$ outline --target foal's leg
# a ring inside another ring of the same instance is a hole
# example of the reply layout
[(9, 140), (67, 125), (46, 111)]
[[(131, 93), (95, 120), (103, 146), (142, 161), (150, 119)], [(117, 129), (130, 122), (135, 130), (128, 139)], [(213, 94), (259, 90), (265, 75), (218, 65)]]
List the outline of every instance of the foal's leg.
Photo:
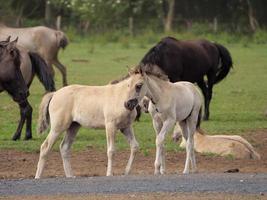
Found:
[(179, 123), (176, 123), (175, 127), (174, 128), (172, 138), (174, 142), (178, 142), (179, 140), (182, 136), (182, 131), (180, 126)]
[(61, 132), (55, 132), (55, 131), (51, 129), (50, 132), (45, 140), (41, 146), (40, 151), (39, 161), (38, 162), (37, 169), (35, 177), (36, 179), (40, 178), (43, 172), (48, 153), (50, 152), (60, 133)]
[(138, 141), (137, 143), (133, 130), (131, 125), (130, 127), (129, 127), (125, 129), (121, 129), (121, 131), (125, 136), (129, 144), (130, 144), (131, 150), (130, 158), (129, 158), (125, 171), (125, 175), (128, 175), (131, 169), (132, 165), (133, 162), (137, 151), (138, 151), (139, 147)]
[[(21, 135), (21, 132), (26, 119), (27, 119), (27, 122), (26, 135), (25, 139), (30, 139), (32, 138), (31, 127), (31, 120), (32, 108), (26, 99), (25, 101), (19, 104), (20, 110), (20, 119), (19, 124), (15, 133), (12, 139), (15, 140), (20, 139)], [(30, 129), (29, 127), (30, 125)]]
[[(163, 124), (160, 118), (156, 116), (154, 116), (153, 121), (153, 126), (156, 133), (156, 137), (158, 136), (162, 128)], [(165, 158), (165, 148), (163, 143), (160, 157), (161, 158), (160, 163), (160, 174), (164, 174), (166, 169)]]
[(53, 60), (53, 64), (58, 68), (62, 75), (63, 82), (63, 86), (67, 86), (68, 85), (67, 82), (67, 76), (66, 67), (58, 61), (58, 58), (56, 58)]
[(161, 130), (157, 136), (156, 139), (156, 157), (154, 165), (155, 165), (155, 169), (154, 173), (155, 175), (159, 175), (160, 173), (161, 164), (163, 163), (166, 161), (162, 162), (162, 159), (164, 159), (164, 156), (166, 155), (162, 156), (164, 152), (163, 148), (164, 144), (165, 137), (171, 127), (173, 127), (175, 123), (175, 120), (171, 119), (167, 119), (167, 120), (163, 122), (163, 125)]
[(191, 135), (190, 140), (191, 138), (190, 154), (191, 168), (193, 173), (197, 172), (196, 162), (194, 146), (194, 135), (196, 131), (196, 128), (198, 112), (193, 112), (191, 115), (191, 119), (190, 117), (188, 124), (189, 122), (189, 131), (190, 129), (189, 135)]
[(192, 172), (195, 172), (196, 170), (196, 165), (194, 149), (194, 139), (193, 134), (194, 136), (195, 128), (191, 125), (193, 124), (190, 119), (187, 119), (184, 123), (180, 123), (182, 129), (183, 135), (183, 136), (186, 140), (186, 158), (185, 165), (183, 173), (186, 174), (188, 174), (190, 170), (190, 163), (191, 161), (192, 168)]
[(115, 138), (116, 130), (117, 130), (114, 126), (113, 124), (106, 124), (106, 131), (107, 147), (107, 154), (108, 160), (107, 171), (106, 175), (108, 176), (112, 176), (113, 175), (112, 171), (112, 167), (113, 155), (115, 151), (115, 147), (114, 142), (115, 144)]
[(60, 146), (61, 157), (62, 157), (64, 169), (66, 177), (74, 177), (72, 171), (70, 161), (70, 152), (71, 146), (80, 127), (81, 126), (77, 123), (73, 122), (69, 128), (66, 132), (66, 134)]

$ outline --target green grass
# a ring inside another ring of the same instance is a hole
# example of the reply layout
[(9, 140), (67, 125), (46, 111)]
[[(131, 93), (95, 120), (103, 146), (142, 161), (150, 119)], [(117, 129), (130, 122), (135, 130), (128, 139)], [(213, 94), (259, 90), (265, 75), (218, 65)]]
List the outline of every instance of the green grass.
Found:
[[(225, 80), (214, 87), (213, 99), (211, 105), (211, 116), (210, 121), (202, 123), (201, 127), (211, 134), (219, 133), (232, 134), (230, 133), (241, 134), (248, 130), (267, 128), (267, 120), (262, 113), (267, 107), (267, 44), (256, 44), (244, 45), (243, 43), (233, 44), (225, 44), (232, 54), (234, 62), (234, 68)], [(116, 43), (107, 43), (88, 39), (78, 40), (70, 44), (65, 51), (60, 53), (60, 60), (67, 66), (68, 72), (68, 78), (70, 85), (75, 83), (93, 85), (102, 85), (106, 84), (110, 81), (123, 75), (127, 72), (127, 66), (133, 66), (138, 63), (147, 50), (151, 47), (153, 38), (146, 43), (142, 43), (141, 39), (137, 38), (134, 42), (124, 39)], [(38, 151), (41, 144), (47, 134), (38, 137), (35, 132), (38, 107), (44, 90), (42, 86), (37, 79), (35, 79), (30, 90), (31, 94), (29, 100), (33, 108), (33, 134), (34, 140), (30, 141), (11, 141), (11, 138), (16, 128), (19, 117), (19, 111), (17, 106), (6, 93), (0, 93), (0, 148), (7, 148), (25, 151)], [(79, 150), (92, 147), (102, 150), (106, 150), (106, 143), (104, 130), (81, 129), (73, 146), (75, 150)], [(140, 122), (134, 124), (134, 129), (141, 148), (144, 155), (148, 155), (150, 150), (154, 148), (155, 134), (152, 127), (150, 116), (143, 114)], [(118, 134), (116, 145), (118, 149), (127, 149), (128, 145), (122, 135)], [(178, 145), (171, 142), (169, 136), (167, 142), (167, 149), (175, 151), (179, 151)], [(61, 76), (56, 69), (56, 82), (57, 88), (61, 87)], [(72, 59), (87, 59), (89, 62), (73, 62)], [(54, 147), (58, 150), (58, 142)]]

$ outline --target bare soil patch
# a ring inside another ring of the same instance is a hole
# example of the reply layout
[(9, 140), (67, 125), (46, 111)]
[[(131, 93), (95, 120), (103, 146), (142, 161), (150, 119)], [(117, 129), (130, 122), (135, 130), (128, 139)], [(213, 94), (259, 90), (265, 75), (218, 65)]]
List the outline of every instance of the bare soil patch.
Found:
[[(267, 173), (267, 130), (258, 130), (256, 131), (252, 131), (242, 134), (255, 148), (262, 158), (260, 161), (256, 160), (248, 160), (234, 159), (230, 157), (222, 157), (210, 155), (205, 155), (197, 154), (197, 165), (200, 172), (224, 172), (230, 169), (239, 169), (239, 173), (256, 173), (263, 172)], [(0, 150), (0, 178), (4, 179), (33, 178), (35, 174), (39, 153), (29, 153), (12, 150)], [(72, 167), (76, 176), (104, 176), (106, 172), (106, 167), (107, 161), (105, 149), (101, 150), (92, 148), (86, 150), (72, 153)], [(153, 174), (154, 168), (154, 163), (155, 151), (153, 149), (145, 155), (143, 153), (139, 152), (136, 157), (133, 167), (132, 174), (144, 175)], [(62, 161), (59, 152), (53, 152), (49, 155), (47, 164), (44, 173), (44, 177), (51, 177), (64, 176)], [(183, 173), (182, 172), (185, 160), (185, 152), (167, 152), (166, 163), (167, 174)], [(117, 151), (115, 155), (114, 170), (114, 175), (122, 175), (128, 159), (129, 151)]]

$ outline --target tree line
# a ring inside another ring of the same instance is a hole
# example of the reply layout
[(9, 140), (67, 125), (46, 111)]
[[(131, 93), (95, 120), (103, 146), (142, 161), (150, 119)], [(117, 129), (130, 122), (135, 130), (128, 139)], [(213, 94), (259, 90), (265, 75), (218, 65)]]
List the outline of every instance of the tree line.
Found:
[(93, 32), (103, 32), (121, 29), (126, 30), (131, 35), (135, 34), (143, 30), (150, 29), (161, 32), (163, 31), (168, 32), (172, 31), (189, 30), (193, 28), (196, 24), (205, 26), (209, 28), (214, 32), (221, 31), (248, 33), (252, 33), (260, 29), (265, 29), (267, 24), (267, 4), (266, 0), (8, 0), (0, 0), (0, 22), (19, 27), (42, 24), (59, 29), (63, 27), (73, 27), (82, 33)]

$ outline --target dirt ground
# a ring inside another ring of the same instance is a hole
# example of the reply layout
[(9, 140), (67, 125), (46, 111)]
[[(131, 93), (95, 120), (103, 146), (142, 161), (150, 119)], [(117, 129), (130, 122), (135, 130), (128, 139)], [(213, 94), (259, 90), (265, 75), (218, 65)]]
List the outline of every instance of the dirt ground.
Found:
[[(224, 172), (230, 169), (239, 169), (239, 173), (246, 172), (256, 173), (263, 172), (267, 173), (267, 129), (263, 130), (259, 130), (246, 133), (244, 136), (255, 148), (258, 153), (260, 153), (262, 159), (260, 161), (256, 160), (248, 160), (234, 159), (230, 157), (222, 157), (210, 155), (205, 155), (197, 154), (197, 164), (199, 172)], [(0, 178), (3, 179), (33, 178), (35, 174), (39, 153), (29, 153), (12, 150), (0, 150)], [(97, 150), (93, 148), (89, 148), (80, 152), (73, 152), (71, 161), (75, 176), (105, 176), (107, 159), (105, 150)], [(131, 174), (144, 175), (153, 174), (155, 153), (154, 150), (145, 155), (141, 151), (137, 154), (136, 159), (133, 165), (133, 169)], [(64, 176), (62, 161), (59, 152), (53, 152), (49, 155), (43, 178), (44, 177), (51, 177)], [(167, 174), (183, 173), (182, 172), (185, 160), (185, 152), (167, 152), (166, 163)], [(114, 175), (122, 175), (128, 159), (129, 151), (118, 151), (115, 153), (114, 170)]]

